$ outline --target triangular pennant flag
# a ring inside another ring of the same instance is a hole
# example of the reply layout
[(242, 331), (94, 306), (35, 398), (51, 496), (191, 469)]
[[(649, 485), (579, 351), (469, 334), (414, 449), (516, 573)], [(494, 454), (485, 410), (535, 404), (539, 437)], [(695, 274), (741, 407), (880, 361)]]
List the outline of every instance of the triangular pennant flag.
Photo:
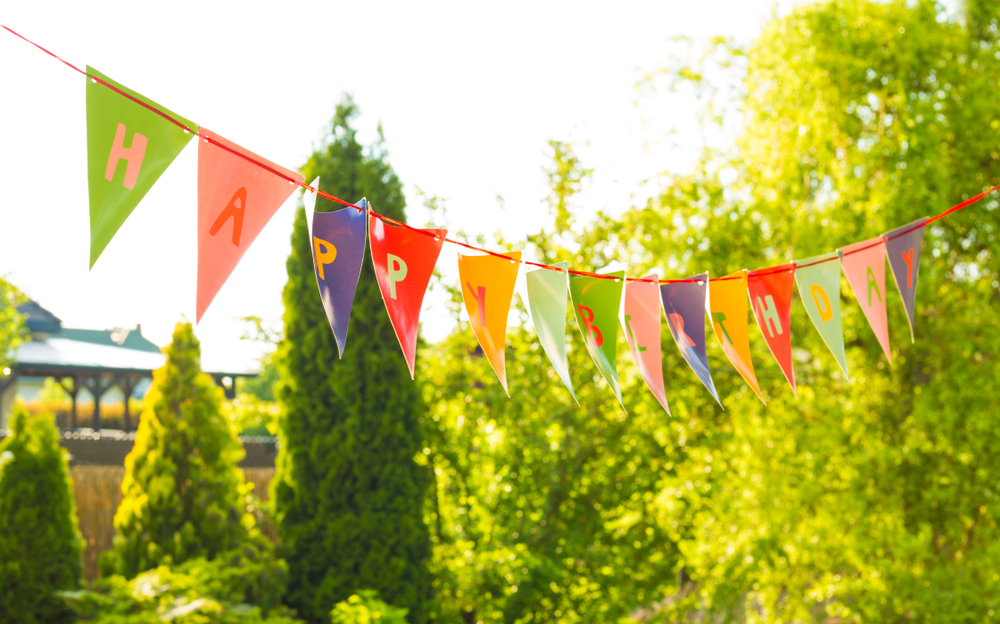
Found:
[[(88, 177), (91, 234), (90, 261), (91, 268), (123, 223), (154, 184), (199, 129), (197, 125), (116, 82), (88, 66), (86, 89)], [(163, 115), (174, 118), (175, 123)]]
[(796, 262), (795, 278), (797, 283), (801, 300), (811, 320), (825, 343), (831, 351), (844, 374), (849, 377), (844, 348), (840, 300), (840, 287), (841, 257), (838, 251)]
[(330, 212), (314, 212), (311, 241), (315, 272), (322, 303), (336, 340), (341, 359), (345, 350), (351, 312), (363, 262), (366, 238), (366, 214), (368, 206), (365, 198), (354, 204), (358, 208), (347, 207)]
[(482, 256), (466, 256), (458, 253), (459, 274), (464, 301), (474, 333), (505, 391), (509, 395), (505, 366), (505, 342), (508, 316), (517, 277), (521, 252), (507, 252), (513, 260), (490, 255)]
[(757, 323), (772, 354), (778, 363), (788, 382), (797, 396), (791, 350), (791, 334), (790, 317), (791, 301), (794, 288), (794, 264), (787, 264), (776, 267), (748, 272), (748, 293)]
[(625, 275), (624, 270), (607, 274), (606, 278), (590, 276), (570, 275), (570, 290), (576, 319), (587, 348), (600, 373), (611, 387), (624, 410), (617, 373), (616, 359), (617, 345), (617, 332)]
[(202, 127), (200, 134), (198, 172), (198, 271), (196, 321), (200, 321), (205, 311), (250, 246), (279, 207), (303, 181), (303, 176), (264, 159)]
[(369, 216), (369, 233), (374, 270), (386, 309), (407, 363), (412, 379), (414, 375), (415, 354), (422, 303), (447, 233), (446, 229), (411, 229), (388, 224), (373, 216)]
[(569, 372), (566, 350), (566, 325), (569, 283), (568, 263), (564, 261), (552, 265), (560, 270), (539, 269), (525, 273), (528, 310), (540, 344), (555, 370), (575, 401), (579, 404), (573, 388)]
[(661, 309), (658, 284), (659, 278), (655, 273), (646, 276), (642, 281), (633, 281), (625, 284), (625, 293), (623, 325), (628, 346), (641, 376), (649, 389), (669, 415), (670, 411), (665, 392), (662, 367), (662, 356), (660, 347), (661, 329)]
[(846, 246), (840, 249), (842, 257), (842, 269), (859, 303), (887, 358), (891, 364), (891, 357), (887, 319), (885, 279), (885, 255), (884, 242), (880, 237)]
[(710, 310), (708, 285), (709, 281), (707, 272), (687, 278), (692, 281), (661, 284), (660, 293), (669, 329), (684, 359), (716, 400), (721, 405), (709, 368), (707, 358), (705, 327), (706, 312)]
[(921, 249), (927, 218), (923, 218), (909, 224), (882, 235), (885, 245), (886, 252), (898, 290), (905, 306), (911, 334), (911, 343), (914, 339), (915, 298)]
[(716, 337), (725, 354), (739, 373), (759, 398), (764, 401), (752, 363), (749, 345), (747, 283), (747, 272), (743, 270), (726, 276), (711, 283), (710, 290), (711, 316)]

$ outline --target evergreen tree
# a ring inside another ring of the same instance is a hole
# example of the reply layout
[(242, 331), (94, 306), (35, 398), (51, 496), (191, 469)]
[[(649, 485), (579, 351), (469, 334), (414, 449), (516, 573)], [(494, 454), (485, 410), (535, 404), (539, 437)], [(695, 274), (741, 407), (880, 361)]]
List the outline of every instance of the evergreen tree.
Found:
[(58, 441), (58, 432), (50, 415), (31, 416), (21, 408), (14, 408), (11, 424), (12, 435), (0, 443), (0, 621), (8, 624), (69, 622), (75, 619), (71, 610), (54, 592), (77, 589), (82, 577), (81, 551), (82, 543), (77, 526), (75, 508), (65, 454)]
[(189, 322), (176, 325), (171, 345), (166, 348), (167, 364), (154, 373), (154, 381), (143, 412), (134, 447), (126, 459), (126, 472), (122, 485), (124, 497), (114, 520), (117, 535), (113, 555), (104, 562), (105, 573), (113, 571), (130, 578), (146, 570), (168, 563), (179, 564), (196, 556), (212, 559), (220, 553), (237, 547), (253, 533), (253, 519), (242, 502), (248, 489), (236, 464), (243, 456), (242, 447), (221, 412), (222, 392), (200, 368), (200, 345)]
[[(424, 409), (418, 385), (411, 380), (380, 295), (367, 251), (353, 308), (348, 346), (341, 361), (317, 291), (304, 212), (300, 210), (295, 219), (291, 254), (287, 263), (289, 279), (284, 291), (284, 337), (275, 356), (281, 379), (276, 392), (282, 407), (278, 471), (272, 487), (278, 528), (290, 574), (288, 603), (310, 622), (328, 622), (331, 608), (363, 588), (375, 590), (389, 605), (409, 609), (409, 622), (423, 622), (430, 583), (426, 562), (430, 553), (429, 536), (423, 521), (424, 498), (429, 482), (428, 470), (414, 461), (421, 450), (420, 419)], [(399, 220), (405, 218), (402, 185), (387, 162), (381, 140), (366, 153), (350, 124), (358, 109), (349, 98), (337, 107), (330, 134), (302, 169), (308, 180), (320, 175), (324, 190), (353, 202), (367, 195), (376, 211)], [(340, 208), (321, 199), (316, 210)]]

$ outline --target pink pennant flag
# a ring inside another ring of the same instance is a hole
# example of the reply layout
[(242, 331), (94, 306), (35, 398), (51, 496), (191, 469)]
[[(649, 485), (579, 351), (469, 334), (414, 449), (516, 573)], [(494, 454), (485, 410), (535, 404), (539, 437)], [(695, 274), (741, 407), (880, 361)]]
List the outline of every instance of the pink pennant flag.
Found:
[(627, 342), (633, 358), (645, 383), (664, 409), (670, 414), (664, 386), (660, 343), (661, 335), (661, 307), (658, 275), (650, 274), (641, 281), (626, 282), (623, 323)]
[(285, 200), (297, 189), (304, 179), (301, 175), (264, 159), (202, 127), (200, 131), (198, 174), (198, 271), (196, 321), (200, 321), (205, 311), (255, 239)]
[(842, 254), (842, 269), (862, 310), (890, 363), (891, 357), (887, 319), (885, 279), (885, 247), (882, 238), (875, 238), (844, 247), (839, 250)]

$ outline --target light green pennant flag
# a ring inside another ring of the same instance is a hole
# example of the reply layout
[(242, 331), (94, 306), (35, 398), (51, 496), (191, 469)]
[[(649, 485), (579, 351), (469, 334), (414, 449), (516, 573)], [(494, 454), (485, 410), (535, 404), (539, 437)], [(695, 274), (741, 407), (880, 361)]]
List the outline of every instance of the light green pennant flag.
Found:
[(623, 408), (616, 366), (617, 335), (620, 309), (625, 277), (624, 271), (605, 274), (615, 279), (604, 279), (596, 277), (570, 275), (570, 288), (575, 316), (588, 351), (602, 375), (611, 387)]
[(564, 261), (552, 265), (560, 270), (539, 269), (526, 273), (527, 306), (540, 343), (555, 370), (575, 401), (580, 405), (573, 388), (568, 368), (568, 361), (566, 351), (566, 312), (569, 286), (568, 275), (568, 263)]
[(845, 355), (840, 304), (840, 278), (842, 259), (839, 251), (795, 262), (795, 278), (798, 286), (800, 297), (812, 322), (837, 361), (844, 374), (849, 377)]
[[(198, 130), (198, 126), (107, 77), (88, 66), (86, 82), (88, 174), (91, 234), (90, 264), (91, 268), (117, 231), (148, 191)], [(173, 117), (177, 124), (163, 116)]]

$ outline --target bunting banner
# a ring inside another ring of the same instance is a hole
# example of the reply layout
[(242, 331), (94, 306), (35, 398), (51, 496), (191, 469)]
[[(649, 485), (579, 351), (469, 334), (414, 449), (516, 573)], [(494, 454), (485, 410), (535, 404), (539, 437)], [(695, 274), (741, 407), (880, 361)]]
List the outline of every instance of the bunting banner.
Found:
[(670, 411), (665, 391), (662, 367), (661, 340), (661, 307), (658, 284), (659, 277), (656, 273), (645, 276), (642, 280), (625, 283), (625, 295), (623, 325), (627, 342), (634, 361), (645, 384), (669, 416)]
[(313, 212), (311, 242), (315, 273), (322, 303), (337, 343), (339, 356), (343, 359), (349, 325), (350, 316), (363, 262), (366, 240), (367, 200), (363, 198), (352, 207), (346, 207), (330, 212)]
[(914, 342), (915, 298), (921, 249), (925, 226), (929, 219), (923, 218), (909, 224), (882, 235), (886, 252), (896, 285), (905, 307), (911, 335), (911, 342)]
[(751, 358), (749, 343), (748, 305), (747, 288), (747, 271), (743, 270), (729, 275), (723, 279), (711, 284), (710, 297), (711, 317), (716, 338), (730, 362), (762, 402), (766, 403), (756, 377)]
[(578, 404), (570, 375), (566, 350), (566, 330), (567, 308), (569, 297), (569, 283), (568, 262), (564, 261), (551, 265), (559, 270), (539, 269), (525, 273), (527, 297), (526, 305), (539, 342), (557, 374)]
[[(521, 260), (521, 252), (498, 253), (447, 238), (447, 230), (414, 228), (374, 212), (365, 198), (355, 204), (320, 191), (318, 178), (306, 186), (302, 176), (265, 159), (180, 116), (87, 66), (82, 70), (4, 26), (0, 26), (85, 76), (91, 268), (134, 209), (191, 139), (198, 136), (196, 322), (200, 320), (254, 240), (293, 191), (301, 186), (318, 289), (342, 357), (367, 241), (371, 244), (373, 267), (382, 297), (412, 378), (421, 307), (444, 242), (489, 254), (481, 256), (458, 255), (459, 275), (465, 304), (475, 336), (509, 397), (504, 358), (507, 320), (520, 264), (541, 268), (526, 274), (526, 303), (542, 347), (570, 394), (577, 400), (569, 373), (566, 339), (567, 295), (590, 356), (624, 408), (617, 370), (616, 351), (619, 322), (641, 377), (662, 407), (669, 413), (662, 372), (660, 303), (669, 329), (686, 362), (721, 406), (707, 361), (705, 314), (710, 313), (716, 337), (733, 366), (763, 402), (763, 397), (750, 355), (745, 291), (758, 327), (790, 386), (797, 395), (791, 348), (791, 300), (796, 283), (806, 312), (846, 376), (847, 371), (840, 305), (840, 274), (842, 270), (887, 358), (891, 363), (884, 253), (905, 308), (910, 334), (914, 341), (915, 305), (922, 242), (927, 225), (979, 201), (1000, 189), (1000, 183), (933, 217), (926, 217), (867, 241), (799, 262), (711, 279), (706, 272), (683, 280), (660, 280), (655, 274), (629, 280), (622, 271), (602, 275), (570, 269), (565, 261), (552, 266)], [(314, 211), (319, 196), (346, 207), (330, 213)]]
[(885, 280), (885, 270), (886, 254), (883, 239), (876, 238), (843, 247), (839, 250), (842, 256), (842, 270), (855, 296), (887, 359), (891, 365), (891, 356), (887, 318)]
[(841, 257), (839, 251), (796, 262), (795, 279), (798, 286), (800, 298), (809, 317), (845, 375), (849, 378), (844, 347), (840, 300)]
[(687, 278), (680, 282), (660, 285), (660, 293), (668, 327), (681, 354), (699, 379), (717, 401), (721, 405), (708, 365), (705, 326), (705, 316), (710, 310), (708, 273), (704, 273)]
[(303, 176), (264, 159), (206, 129), (201, 127), (198, 157), (198, 241), (196, 322), (200, 321), (204, 313), (247, 250), (280, 206), (304, 180)]
[[(90, 269), (122, 225), (138, 204), (199, 129), (196, 125), (107, 77), (87, 65), (86, 95), (88, 182), (91, 233)], [(168, 119), (157, 111), (168, 113)]]
[(505, 367), (505, 344), (508, 315), (515, 287), (521, 252), (509, 252), (510, 259), (490, 255), (478, 256), (458, 255), (459, 274), (465, 306), (474, 332), (487, 358), (491, 364), (505, 392), (509, 396)]
[(571, 297), (577, 322), (586, 347), (601, 374), (610, 386), (619, 402), (624, 409), (617, 372), (617, 333), (624, 283), (625, 271), (618, 271), (599, 276), (586, 276), (572, 275), (569, 280)]
[(757, 323), (773, 356), (778, 363), (795, 396), (797, 396), (791, 350), (791, 333), (790, 318), (791, 302), (794, 286), (795, 265), (792, 263), (748, 273), (748, 293)]
[(374, 271), (386, 309), (406, 361), (412, 379), (414, 375), (415, 360), (419, 321), (424, 297), (447, 234), (446, 229), (412, 229), (392, 225), (369, 215), (369, 235)]

